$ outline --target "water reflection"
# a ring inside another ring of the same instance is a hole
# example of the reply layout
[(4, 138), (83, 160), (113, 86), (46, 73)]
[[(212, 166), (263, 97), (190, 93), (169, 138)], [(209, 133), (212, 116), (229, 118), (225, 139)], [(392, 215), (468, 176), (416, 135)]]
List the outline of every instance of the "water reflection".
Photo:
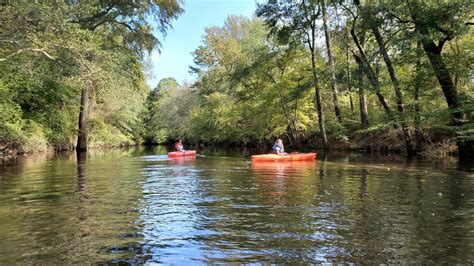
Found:
[(179, 157), (169, 158), (170, 163), (174, 165), (192, 165), (194, 164), (196, 160), (196, 156), (182, 156), (184, 157)]
[[(196, 234), (195, 224), (198, 220), (196, 216), (197, 209), (194, 202), (203, 198), (200, 181), (197, 175), (198, 171), (194, 167), (195, 158), (176, 158), (178, 159), (154, 160), (152, 165), (145, 168), (143, 174), (147, 179), (141, 183), (143, 191), (143, 197), (141, 201), (140, 217), (139, 221), (143, 224), (143, 233), (145, 241), (143, 247), (149, 255), (149, 262), (161, 263), (164, 256), (167, 260), (179, 264), (187, 260), (183, 254), (189, 254), (189, 256), (195, 256), (200, 253), (200, 247), (188, 239)], [(146, 157), (150, 161), (150, 157)]]
[(370, 264), (393, 263), (455, 263), (474, 264), (474, 189), (474, 179), (471, 172), (432, 167), (414, 162), (401, 163), (388, 159), (374, 163), (360, 156), (320, 157), (318, 162), (252, 163), (247, 158), (213, 155), (204, 157), (169, 159), (164, 148), (151, 149), (133, 148), (134, 149), (91, 153), (87, 157), (63, 156), (25, 162), (19, 166), (0, 172), (0, 264), (95, 263), (150, 263), (180, 264), (201, 263), (267, 263), (300, 264), (328, 262)]

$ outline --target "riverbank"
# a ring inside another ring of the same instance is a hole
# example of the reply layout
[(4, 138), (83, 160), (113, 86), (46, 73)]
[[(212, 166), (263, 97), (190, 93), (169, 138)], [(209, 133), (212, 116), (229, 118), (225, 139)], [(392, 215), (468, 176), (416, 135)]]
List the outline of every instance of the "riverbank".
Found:
[[(39, 154), (57, 154), (74, 152), (76, 147), (72, 144), (51, 146), (52, 145), (46, 145), (41, 148), (31, 149), (27, 150), (21, 145), (9, 143), (10, 144), (4, 144), (0, 143), (0, 164), (8, 162), (15, 159), (20, 156), (27, 156)], [(135, 146), (139, 146), (141, 144), (127, 143), (123, 143), (115, 145), (95, 145), (90, 147), (89, 149), (94, 150), (110, 150), (114, 149), (127, 148)]]
[[(367, 134), (353, 134), (350, 141), (342, 141), (335, 139), (330, 140), (333, 144), (328, 152), (355, 152), (363, 154), (375, 154), (394, 155), (404, 157), (405, 153), (405, 148), (404, 144), (399, 138), (396, 131), (390, 131), (386, 132), (379, 132)], [(423, 150), (419, 152), (419, 157), (430, 159), (442, 159), (457, 160), (457, 152), (456, 139), (451, 136), (438, 134), (432, 136), (424, 145)], [(73, 144), (56, 145), (56, 146), (47, 145), (26, 150), (23, 146), (11, 143), (7, 144), (0, 144), (0, 162), (4, 163), (19, 156), (28, 156), (32, 154), (45, 153), (53, 153), (72, 152), (76, 150)], [(253, 145), (240, 145), (236, 143), (184, 143), (189, 147), (199, 150), (202, 149), (238, 149), (245, 152), (266, 152), (271, 148), (271, 143), (257, 143)], [(321, 144), (317, 142), (309, 141), (298, 146), (289, 144), (285, 145), (288, 151), (319, 151), (320, 153), (324, 150)], [(142, 145), (135, 143), (122, 143), (115, 145), (94, 145), (89, 148), (92, 150), (106, 150), (124, 148)], [(172, 147), (172, 143), (162, 143), (165, 145)], [(148, 147), (154, 145), (144, 145)]]

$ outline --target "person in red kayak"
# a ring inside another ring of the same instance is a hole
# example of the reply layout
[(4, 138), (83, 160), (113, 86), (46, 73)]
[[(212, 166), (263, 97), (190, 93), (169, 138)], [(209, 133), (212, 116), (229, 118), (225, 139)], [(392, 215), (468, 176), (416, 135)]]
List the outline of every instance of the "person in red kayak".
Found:
[(283, 143), (281, 139), (277, 139), (273, 147), (273, 153), (279, 154), (280, 155), (284, 155), (288, 153), (284, 152), (284, 148)]
[(181, 139), (176, 139), (175, 148), (176, 151), (181, 152), (185, 152), (185, 150), (183, 145)]

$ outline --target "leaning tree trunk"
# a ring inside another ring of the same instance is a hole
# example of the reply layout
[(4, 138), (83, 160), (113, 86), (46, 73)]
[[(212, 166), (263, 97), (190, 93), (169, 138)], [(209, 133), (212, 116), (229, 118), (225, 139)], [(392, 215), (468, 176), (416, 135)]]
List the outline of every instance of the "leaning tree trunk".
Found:
[[(441, 49), (435, 45), (432, 41), (422, 40), (423, 47), (428, 57), (439, 83), (441, 86), (449, 108), (452, 111), (451, 116), (452, 123), (459, 126), (463, 124), (464, 116), (462, 111), (457, 110), (460, 106), (455, 85), (452, 80), (448, 69), (445, 64), (441, 54)], [(474, 161), (474, 140), (470, 139), (458, 139), (457, 143), (460, 161)]]
[(81, 103), (78, 124), (78, 134), (77, 145), (76, 149), (78, 152), (87, 150), (88, 142), (87, 144), (88, 139), (87, 122), (88, 112), (89, 98), (91, 87), (91, 81), (88, 81), (84, 88), (82, 89), (81, 96)]
[(459, 108), (459, 104), (456, 87), (452, 80), (450, 73), (444, 61), (441, 53), (445, 43), (453, 37), (447, 36), (439, 41), (437, 45), (433, 39), (428, 36), (432, 36), (424, 22), (419, 20), (414, 9), (416, 7), (410, 4), (409, 9), (411, 17), (414, 21), (416, 32), (422, 35), (419, 39), (432, 67), (443, 92), (449, 108), (452, 110), (451, 118), (454, 125), (458, 125), (462, 124), (464, 114), (460, 111), (455, 109)]
[(397, 105), (397, 109), (402, 116), (401, 126), (403, 138), (405, 143), (406, 150), (409, 157), (416, 155), (416, 152), (414, 148), (412, 139), (406, 120), (405, 115), (405, 111), (402, 94), (399, 82), (396, 76), (392, 61), (387, 52), (383, 38), (377, 26), (373, 25), (372, 24), (371, 29), (374, 35), (387, 68), (393, 86), (395, 90)]
[[(428, 58), (443, 92), (449, 108), (453, 110), (459, 107), (459, 103), (456, 88), (452, 80), (448, 69), (443, 59), (441, 54), (441, 50), (435, 45), (433, 41), (429, 40), (422, 40), (423, 48), (428, 57)], [(463, 118), (462, 112), (454, 111), (451, 116), (454, 125), (459, 125)]]
[(359, 52), (360, 56), (356, 55), (353, 51), (353, 55), (358, 65), (362, 67), (362, 68), (366, 74), (368, 79), (375, 90), (378, 98), (380, 102), (386, 113), (391, 113), (391, 109), (387, 101), (383, 95), (380, 90), (381, 86), (375, 73), (367, 59), (364, 51), (353, 27), (350, 32), (354, 42)]
[[(413, 9), (415, 7), (411, 6), (410, 10), (411, 16), (414, 22), (416, 31), (422, 35), (423, 35), (420, 39), (423, 48), (428, 58), (437, 79), (440, 85), (449, 108), (451, 111), (451, 116), (452, 124), (459, 126), (465, 122), (464, 119), (465, 114), (459, 110), (460, 105), (455, 84), (452, 79), (449, 71), (442, 57), (442, 50), (445, 43), (453, 38), (451, 36), (447, 36), (439, 41), (437, 45), (435, 43), (433, 39), (428, 37), (430, 34), (428, 29), (423, 21), (419, 21)], [(469, 161), (474, 160), (474, 140), (470, 139), (458, 139), (457, 143), (460, 161)]]
[(380, 84), (373, 71), (370, 66), (371, 65), (364, 64), (359, 56), (353, 53), (354, 58), (356, 62), (362, 70), (365, 74), (366, 73), (367, 77), (371, 84), (374, 88), (376, 92), (376, 96), (378, 97), (380, 103), (384, 109), (384, 110), (387, 114), (391, 114), (391, 109), (387, 101), (382, 93), (381, 94), (380, 88)]
[(350, 98), (350, 104), (352, 116), (354, 114), (355, 110), (354, 111), (354, 106), (352, 94), (352, 79), (350, 66), (349, 47), (349, 43), (347, 43), (346, 46), (346, 54), (347, 72), (347, 76), (348, 80), (347, 82), (348, 86), (348, 90)]
[(330, 32), (328, 26), (328, 19), (325, 0), (320, 0), (321, 4), (323, 17), (323, 25), (325, 36), (327, 51), (330, 66), (331, 70), (331, 82), (333, 94), (333, 101), (335, 112), (335, 114), (337, 118), (340, 123), (342, 122), (342, 117), (339, 105), (338, 96), (337, 97), (338, 91), (335, 72), (335, 65), (332, 50)]
[(416, 73), (415, 80), (414, 96), (415, 106), (414, 105), (415, 113), (414, 119), (415, 129), (415, 147), (418, 153), (421, 151), (422, 143), (422, 138), (421, 119), (420, 114), (421, 110), (421, 106), (419, 102), (420, 89), (422, 84), (421, 79), (422, 78), (421, 73), (421, 44), (418, 40), (417, 45), (415, 69)]

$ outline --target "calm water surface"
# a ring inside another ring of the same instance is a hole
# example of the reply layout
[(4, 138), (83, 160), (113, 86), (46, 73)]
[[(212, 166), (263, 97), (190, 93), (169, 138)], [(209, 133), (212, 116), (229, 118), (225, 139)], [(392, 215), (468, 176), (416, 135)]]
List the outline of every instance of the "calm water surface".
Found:
[(0, 167), (0, 264), (87, 263), (138, 263), (193, 264), (238, 262), (247, 263), (310, 263), (329, 262), (352, 263), (474, 263), (474, 165), (461, 168), (430, 163), (410, 163), (392, 158), (380, 158), (370, 161), (361, 155), (322, 157), (315, 163), (251, 164), (248, 157), (213, 153), (187, 160), (169, 160), (163, 147), (152, 149), (139, 148), (101, 152), (93, 152), (78, 161), (75, 155), (56, 156), (51, 158), (28, 158), (11, 165)]

